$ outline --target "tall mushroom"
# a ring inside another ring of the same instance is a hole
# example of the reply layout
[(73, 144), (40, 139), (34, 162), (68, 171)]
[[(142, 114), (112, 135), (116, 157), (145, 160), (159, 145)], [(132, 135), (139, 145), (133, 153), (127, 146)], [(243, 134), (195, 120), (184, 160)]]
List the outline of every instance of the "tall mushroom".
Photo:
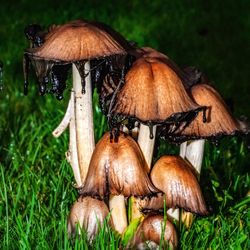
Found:
[[(66, 113), (62, 121), (52, 134), (58, 138), (70, 123), (70, 142), (69, 149), (66, 156), (72, 167), (78, 188), (83, 184), (87, 173), (89, 162), (95, 146), (94, 137), (92, 106), (92, 90), (91, 77), (95, 84), (102, 84), (103, 79), (109, 75), (111, 78), (118, 77), (119, 83), (126, 68), (127, 58), (127, 53), (132, 47), (121, 35), (106, 25), (101, 23), (79, 20), (77, 20), (60, 26), (55, 26), (47, 33), (43, 35), (42, 42), (25, 51), (24, 56), (25, 88), (25, 92), (27, 92), (28, 84), (28, 75), (29, 62), (31, 61), (35, 69), (39, 79), (40, 91), (43, 95), (47, 82), (47, 76), (52, 74), (52, 81), (56, 69), (65, 67), (65, 65), (73, 64), (73, 89)], [(102, 96), (106, 100), (106, 95)], [(102, 87), (98, 86), (99, 90)]]
[(81, 177), (81, 182), (83, 183), (87, 172), (88, 166), (94, 147), (93, 121), (92, 112), (92, 96), (90, 71), (91, 71), (88, 61), (94, 59), (107, 59), (111, 63), (112, 61), (110, 57), (120, 54), (126, 55), (128, 50), (132, 48), (123, 37), (109, 27), (101, 23), (78, 20), (53, 28), (44, 38), (44, 43), (39, 47), (27, 49), (25, 52), (25, 61), (26, 63), (31, 60), (39, 64), (46, 62), (46, 67), (42, 73), (41, 81), (43, 81), (43, 77), (49, 74), (53, 65), (63, 65), (73, 63), (73, 83), (75, 110), (77, 151)]

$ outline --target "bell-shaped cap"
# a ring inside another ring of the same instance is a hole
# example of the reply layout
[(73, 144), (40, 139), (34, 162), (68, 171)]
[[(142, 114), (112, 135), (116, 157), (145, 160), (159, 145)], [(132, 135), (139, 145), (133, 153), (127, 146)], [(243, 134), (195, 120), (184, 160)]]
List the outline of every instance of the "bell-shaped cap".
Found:
[(242, 133), (246, 133), (248, 129), (243, 127), (244, 122), (241, 123), (234, 118), (220, 95), (213, 87), (207, 84), (200, 84), (194, 85), (191, 89), (191, 94), (194, 100), (197, 104), (202, 105), (207, 107), (206, 112), (206, 122), (204, 122), (202, 114), (198, 114), (198, 115), (188, 126), (184, 127), (178, 129), (174, 134), (170, 135), (170, 139), (177, 141), (182, 141), (190, 139), (211, 138), (217, 138), (228, 135), (233, 135)]
[[(80, 234), (81, 230), (86, 231), (89, 240), (92, 240), (98, 232), (98, 231), (103, 224), (105, 219), (109, 214), (109, 210), (105, 203), (102, 201), (89, 197), (82, 197), (80, 196), (78, 200), (74, 203), (70, 211), (67, 224), (68, 224), (68, 231), (69, 235), (74, 235), (78, 233)], [(111, 217), (108, 222), (111, 226), (113, 226), (112, 225)]]
[(176, 230), (174, 226), (170, 221), (166, 220), (164, 222), (164, 217), (160, 215), (148, 215), (142, 222), (139, 226), (136, 232), (133, 243), (133, 246), (137, 247), (137, 249), (148, 249), (149, 245), (151, 249), (156, 249), (152, 247), (156, 247), (160, 245), (161, 239), (162, 241), (162, 247), (165, 249), (168, 245), (171, 249), (175, 249), (177, 248), (178, 240)]
[(95, 58), (99, 58), (119, 54), (126, 54), (127, 50), (131, 49), (130, 44), (119, 34), (111, 28), (106, 25), (101, 23), (82, 20), (78, 20), (56, 27), (46, 35), (44, 44), (38, 48), (27, 49), (26, 52), (34, 58), (39, 58), (56, 62), (59, 61), (72, 62), (84, 60), (89, 60)]
[(188, 211), (201, 215), (207, 215), (208, 213), (202, 193), (197, 179), (195, 175), (194, 168), (186, 161), (179, 156), (163, 156), (156, 162), (151, 172), (150, 176), (153, 183), (158, 189), (165, 193), (166, 197), (166, 206), (169, 208), (174, 208), (178, 207), (183, 208)]
[(129, 136), (121, 132), (117, 140), (110, 139), (110, 133), (106, 133), (97, 144), (92, 156), (87, 175), (86, 180), (83, 187), (80, 191), (81, 194), (97, 197), (102, 199), (108, 196), (109, 194), (116, 195), (122, 194), (126, 197), (133, 196), (138, 196), (143, 197), (152, 195), (158, 191), (152, 184), (147, 174), (147, 164), (141, 151), (137, 143)]
[(183, 84), (182, 80), (173, 68), (166, 62), (167, 56), (165, 59), (163, 54), (156, 57), (151, 57), (153, 52), (140, 57), (135, 61), (125, 77), (125, 82), (123, 86), (116, 96), (114, 104), (111, 111), (112, 115), (117, 116), (134, 118), (145, 124), (178, 123), (184, 121), (188, 117), (193, 119), (203, 107), (196, 104), (188, 95)]

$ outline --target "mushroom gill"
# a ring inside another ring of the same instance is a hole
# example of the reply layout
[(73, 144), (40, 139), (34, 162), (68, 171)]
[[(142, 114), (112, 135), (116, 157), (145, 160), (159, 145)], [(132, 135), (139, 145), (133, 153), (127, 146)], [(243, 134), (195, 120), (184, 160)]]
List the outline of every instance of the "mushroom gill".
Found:
[[(76, 202), (73, 205), (70, 211), (67, 224), (68, 230), (69, 235), (73, 235), (77, 234), (77, 228), (80, 235), (81, 230), (87, 231), (86, 232), (89, 240), (92, 240), (97, 233), (100, 228), (103, 224), (105, 219), (108, 215), (109, 214), (109, 210), (105, 203), (102, 201), (89, 197), (84, 197), (80, 196)], [(112, 223), (111, 219), (107, 222), (111, 225), (112, 225)]]
[(122, 194), (127, 197), (132, 196), (138, 196), (143, 197), (152, 195), (158, 191), (152, 184), (147, 174), (147, 165), (140, 149), (136, 142), (129, 136), (121, 132), (117, 140), (118, 141), (110, 139), (110, 133), (106, 133), (97, 144), (92, 156), (84, 186), (79, 191), (81, 194), (96, 197), (103, 199), (109, 195), (109, 194), (116, 195)]
[[(133, 246), (137, 247), (137, 249), (148, 249), (148, 247), (151, 249), (156, 249), (152, 247), (156, 247), (162, 244), (161, 246), (164, 250), (168, 245), (171, 249), (176, 249), (178, 243), (177, 234), (174, 226), (170, 221), (166, 220), (164, 222), (164, 217), (160, 215), (149, 215), (143, 220), (141, 224), (138, 228), (135, 235), (133, 242)], [(154, 244), (151, 243), (153, 242)]]
[(165, 193), (166, 197), (166, 207), (173, 208), (180, 207), (188, 211), (201, 215), (207, 215), (208, 213), (202, 193), (197, 179), (193, 167), (189, 163), (178, 156), (163, 156), (156, 162), (151, 172), (150, 176), (153, 183), (157, 188)]

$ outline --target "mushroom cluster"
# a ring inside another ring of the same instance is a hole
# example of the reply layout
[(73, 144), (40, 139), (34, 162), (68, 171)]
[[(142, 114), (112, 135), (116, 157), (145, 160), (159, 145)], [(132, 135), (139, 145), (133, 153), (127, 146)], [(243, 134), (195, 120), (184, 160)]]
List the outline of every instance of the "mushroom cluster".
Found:
[[(181, 69), (168, 57), (154, 49), (147, 47), (139, 48), (129, 42), (117, 32), (105, 24), (83, 20), (77, 20), (61, 25), (52, 25), (47, 31), (43, 31), (39, 25), (33, 24), (25, 27), (25, 35), (30, 41), (30, 48), (25, 50), (23, 62), (24, 72), (24, 93), (28, 94), (28, 73), (31, 63), (38, 78), (39, 94), (53, 93), (59, 100), (63, 99), (63, 93), (67, 86), (66, 82), (69, 71), (72, 65), (73, 84), (67, 110), (61, 124), (52, 132), (55, 137), (60, 136), (69, 125), (70, 133), (69, 149), (65, 155), (72, 168), (79, 195), (77, 202), (72, 206), (68, 220), (68, 231), (70, 235), (80, 234), (82, 228), (87, 233), (89, 240), (93, 239), (109, 212), (111, 216), (108, 223), (119, 233), (124, 233), (130, 222), (139, 218), (141, 222), (129, 244), (132, 247), (145, 248), (147, 244), (160, 245), (168, 244), (171, 248), (177, 248), (177, 235), (172, 218), (179, 220), (169, 209), (167, 216), (163, 216), (165, 208), (172, 209), (182, 208), (187, 211), (203, 216), (207, 215), (208, 211), (198, 182), (204, 147), (204, 139), (218, 138), (223, 136), (248, 133), (248, 128), (232, 116), (221, 97), (212, 86), (207, 83), (206, 79), (200, 71), (192, 67)], [(93, 88), (97, 89), (100, 100), (101, 109), (107, 117), (110, 131), (105, 133), (95, 147), (92, 99)], [(152, 166), (156, 129), (166, 140), (182, 143), (180, 156), (163, 156)], [(132, 212), (128, 221), (128, 203)], [(138, 134), (130, 132), (135, 128), (139, 130)]]

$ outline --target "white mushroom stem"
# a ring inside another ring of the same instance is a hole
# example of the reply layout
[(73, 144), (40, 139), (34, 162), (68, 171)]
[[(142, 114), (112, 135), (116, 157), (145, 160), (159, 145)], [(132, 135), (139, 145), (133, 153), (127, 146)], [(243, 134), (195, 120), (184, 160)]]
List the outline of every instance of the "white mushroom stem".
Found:
[[(154, 149), (156, 133), (156, 126), (153, 126), (152, 133), (152, 135), (150, 133), (149, 127), (143, 124), (140, 124), (139, 132), (138, 137), (138, 141), (137, 141), (141, 149), (145, 159), (146, 160), (148, 169), (147, 170), (148, 174), (150, 172), (152, 160)], [(136, 219), (142, 216), (141, 212), (139, 210), (138, 202), (135, 200), (138, 199), (134, 197), (132, 200), (131, 219), (132, 220)], [(150, 137), (150, 136), (153, 136), (152, 140)]]
[[(196, 171), (199, 177), (201, 170), (203, 159), (205, 143), (205, 140), (203, 139), (199, 139), (201, 140), (194, 140), (189, 142), (185, 142), (181, 144), (180, 149), (180, 156), (187, 160), (192, 164)], [(193, 214), (188, 212), (184, 212), (183, 210), (182, 215), (182, 220), (188, 228), (192, 224), (193, 218)]]
[(82, 186), (81, 176), (80, 171), (78, 160), (78, 154), (76, 137), (76, 133), (75, 116), (75, 102), (74, 93), (72, 90), (71, 94), (72, 106), (72, 110), (73, 110), (70, 122), (70, 128), (69, 126), (70, 131), (69, 136), (70, 136), (69, 149), (67, 153), (66, 152), (66, 157), (70, 164), (73, 170), (73, 171), (77, 186), (78, 187)]
[(148, 172), (150, 171), (152, 160), (154, 149), (156, 133), (156, 126), (153, 126), (152, 133), (153, 138), (151, 140), (150, 136), (150, 132), (149, 127), (143, 124), (140, 124), (140, 127), (138, 137), (138, 143), (141, 149), (147, 163), (148, 167)]
[(58, 126), (52, 133), (54, 137), (59, 137), (65, 130), (69, 125), (69, 127), (70, 132), (69, 149), (66, 153), (66, 158), (70, 165), (71, 165), (74, 176), (76, 183), (76, 184), (79, 188), (82, 184), (81, 181), (77, 152), (76, 140), (75, 121), (75, 101), (74, 92), (72, 91), (66, 112), (61, 122)]
[[(203, 160), (204, 150), (205, 144), (205, 140), (203, 139), (199, 139), (201, 140), (194, 140), (187, 143), (186, 148), (185, 157), (193, 166), (196, 170), (198, 174), (200, 174)], [(181, 146), (182, 148), (182, 143)]]
[(52, 132), (53, 136), (57, 138), (58, 137), (65, 131), (68, 126), (71, 119), (72, 119), (72, 115), (74, 112), (73, 106), (74, 102), (74, 95), (71, 94), (70, 100), (69, 100), (67, 109), (64, 116), (62, 120), (56, 129)]
[(94, 150), (95, 145), (94, 136), (93, 119), (92, 100), (92, 91), (90, 71), (90, 62), (86, 62), (84, 68), (85, 66), (85, 93), (82, 93), (81, 77), (75, 65), (73, 65), (73, 71), (72, 69), (73, 79), (73, 87), (75, 94), (75, 109), (76, 131), (76, 137), (77, 145), (78, 159), (80, 170), (82, 184), (84, 182), (87, 174), (88, 168), (92, 154)]
[(109, 201), (109, 208), (111, 212), (112, 219), (114, 226), (115, 230), (119, 233), (122, 234), (126, 228), (128, 224), (127, 221), (127, 215), (124, 197), (123, 195), (113, 196), (111, 194)]

